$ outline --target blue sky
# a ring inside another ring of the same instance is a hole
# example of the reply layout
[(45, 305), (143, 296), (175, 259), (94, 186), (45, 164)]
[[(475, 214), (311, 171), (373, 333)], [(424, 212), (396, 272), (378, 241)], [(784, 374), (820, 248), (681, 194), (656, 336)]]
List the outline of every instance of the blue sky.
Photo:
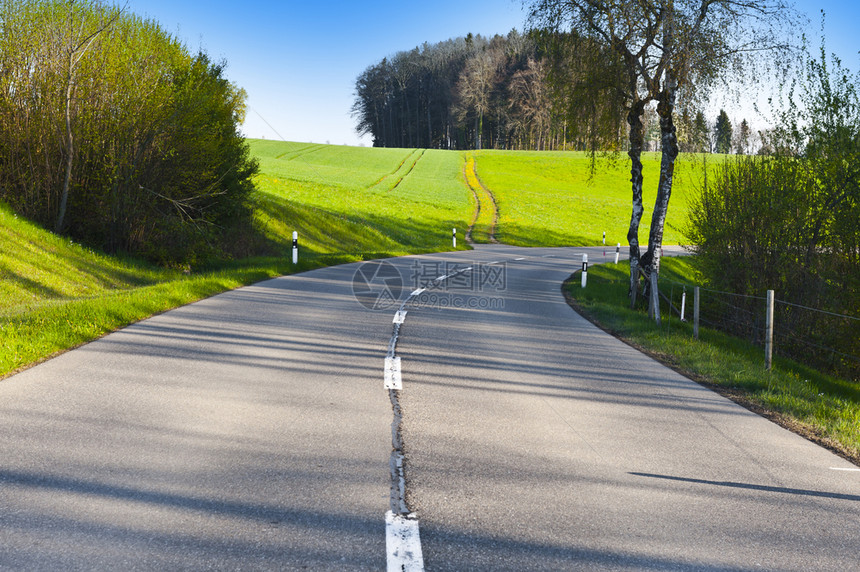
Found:
[[(201, 47), (214, 58), (228, 61), (227, 77), (248, 91), (250, 109), (243, 130), (247, 136), (333, 144), (370, 145), (369, 138), (360, 139), (354, 129), (355, 122), (349, 115), (356, 77), (370, 65), (395, 52), (472, 33), (486, 35), (505, 34), (513, 28), (522, 30), (526, 15), (519, 0), (436, 0), (432, 2), (312, 0), (246, 0), (242, 2), (218, 0), (127, 0), (128, 10), (155, 20), (194, 50)], [(795, 5), (812, 19), (809, 32), (816, 41), (820, 9), (827, 11), (828, 50), (836, 52), (851, 69), (858, 69), (860, 5), (856, 0), (799, 0)]]

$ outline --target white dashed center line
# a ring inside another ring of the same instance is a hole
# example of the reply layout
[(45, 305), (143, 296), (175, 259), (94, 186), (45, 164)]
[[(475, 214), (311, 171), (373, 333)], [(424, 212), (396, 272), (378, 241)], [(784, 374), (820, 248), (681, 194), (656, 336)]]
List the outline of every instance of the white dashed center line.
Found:
[(384, 382), (384, 387), (389, 390), (393, 389), (398, 390), (402, 389), (401, 360), (399, 356), (385, 357)]

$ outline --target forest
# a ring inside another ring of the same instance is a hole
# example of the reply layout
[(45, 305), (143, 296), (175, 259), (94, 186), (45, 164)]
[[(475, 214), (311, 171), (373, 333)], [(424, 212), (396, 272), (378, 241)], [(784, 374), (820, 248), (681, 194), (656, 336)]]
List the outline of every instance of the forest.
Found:
[(187, 265), (214, 256), (228, 255), (237, 242), (230, 238), (251, 222), (249, 195), (253, 188), (251, 179), (257, 168), (238, 129), (245, 110), (245, 93), (223, 77), (223, 64), (214, 62), (203, 52), (192, 53), (158, 24), (96, 0), (30, 0), (2, 3), (0, 38), (0, 197), (18, 213), (50, 229), (111, 253), (126, 252), (168, 265)]
[[(399, 52), (367, 68), (357, 79), (353, 112), (358, 123), (357, 132), (372, 135), (374, 146), (452, 149), (524, 149), (547, 150), (582, 147), (583, 143), (567, 139), (568, 118), (562, 99), (555, 97), (567, 83), (561, 77), (565, 70), (551, 70), (550, 58), (542, 54), (540, 41), (513, 30), (505, 36), (497, 35), (490, 39), (471, 34), (435, 44), (426, 43), (410, 51)], [(618, 129), (622, 126), (624, 116), (618, 115)]]
[[(625, 149), (627, 129), (625, 114), (612, 87), (612, 78), (620, 73), (610, 51), (591, 40), (569, 33), (534, 32), (527, 34), (516, 31), (488, 38), (473, 34), (433, 44), (425, 43), (409, 51), (398, 52), (368, 67), (356, 80), (353, 112), (359, 134), (372, 136), (375, 147), (431, 148), (440, 149), (583, 150)], [(683, 152), (710, 152), (748, 154), (760, 148), (745, 118), (734, 131), (725, 110), (719, 116), (709, 120), (701, 109), (681, 107), (677, 120), (679, 143)], [(645, 151), (660, 151), (659, 118), (653, 105), (644, 110)], [(604, 84), (601, 99), (585, 97), (583, 92)], [(599, 127), (593, 118), (602, 117)]]

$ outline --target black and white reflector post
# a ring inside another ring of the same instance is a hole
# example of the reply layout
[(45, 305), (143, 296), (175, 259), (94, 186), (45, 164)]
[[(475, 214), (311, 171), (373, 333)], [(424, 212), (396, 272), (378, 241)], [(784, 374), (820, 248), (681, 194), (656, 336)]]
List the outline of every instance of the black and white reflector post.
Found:
[(298, 259), (297, 236), (297, 231), (294, 231), (292, 237), (292, 263), (297, 265)]
[(586, 288), (587, 278), (588, 258), (587, 254), (582, 254), (582, 280), (581, 282), (582, 288)]
[(680, 317), (680, 321), (684, 322), (685, 321), (685, 315), (686, 295), (686, 287), (683, 288), (681, 306)]
[(614, 262), (617, 266), (619, 260), (620, 248), (620, 243), (617, 243)]
[(452, 238), (453, 248), (455, 248), (455, 250), (457, 246), (456, 229), (457, 228), (453, 228), (452, 234)]

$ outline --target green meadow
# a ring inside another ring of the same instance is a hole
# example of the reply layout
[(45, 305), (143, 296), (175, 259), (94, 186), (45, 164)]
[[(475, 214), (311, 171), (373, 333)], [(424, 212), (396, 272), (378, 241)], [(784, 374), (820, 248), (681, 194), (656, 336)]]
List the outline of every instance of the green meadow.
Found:
[(257, 218), (269, 239), (281, 244), (289, 243), (293, 231), (298, 232), (302, 246), (312, 253), (331, 253), (352, 254), (360, 257), (389, 256), (451, 249), (452, 228), (466, 229), (471, 218), (473, 199), (463, 181), (462, 170), (463, 156), (459, 153), (435, 150), (381, 149), (287, 143), (251, 140), (251, 149), (260, 162), (261, 172), (257, 179)]
[[(138, 261), (107, 256), (58, 236), (14, 215), (6, 205), (0, 204), (0, 347), (0, 377), (157, 313), (210, 296), (216, 293), (291, 271), (291, 266), (282, 260), (255, 259), (217, 269), (186, 274), (179, 271), (160, 268)], [(302, 268), (308, 268), (312, 263), (303, 262)]]
[[(525, 246), (579, 246), (600, 244), (606, 231), (606, 243), (627, 245), (627, 236), (632, 208), (629, 159), (624, 155), (613, 157), (597, 157), (594, 163), (585, 153), (567, 152), (510, 152), (486, 150), (476, 153), (477, 170), (482, 182), (494, 193), (500, 216), (495, 238), (504, 243)], [(680, 245), (685, 241), (681, 230), (686, 222), (688, 203), (696, 188), (704, 179), (705, 166), (700, 155), (680, 155), (676, 165), (672, 195), (665, 227), (664, 244)], [(647, 244), (660, 167), (660, 154), (647, 152), (643, 157), (643, 201), (645, 209), (640, 225), (639, 244)]]

